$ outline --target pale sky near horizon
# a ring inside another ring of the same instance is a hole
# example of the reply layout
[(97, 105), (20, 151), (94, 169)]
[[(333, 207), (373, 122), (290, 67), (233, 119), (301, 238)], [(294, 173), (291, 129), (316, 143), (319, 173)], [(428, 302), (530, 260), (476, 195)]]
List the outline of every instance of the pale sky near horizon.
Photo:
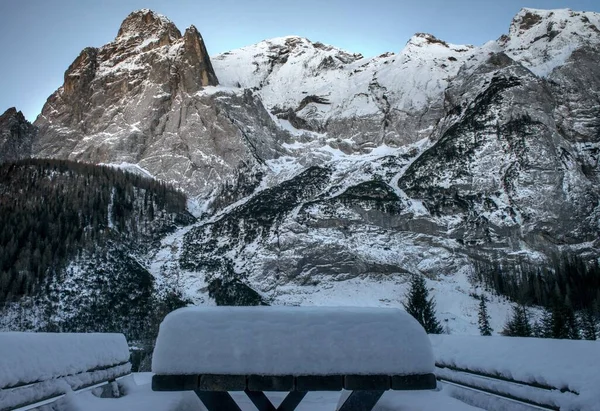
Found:
[(31, 121), (38, 115), (47, 98), (62, 84), (64, 72), (82, 49), (88, 46), (99, 47), (113, 40), (123, 19), (132, 11), (142, 8), (149, 8), (166, 16), (174, 22), (182, 32), (193, 23), (202, 34), (210, 54), (216, 54), (271, 38), (289, 35), (298, 35), (368, 56), (374, 56), (387, 51), (399, 52), (415, 32), (427, 32), (451, 43), (480, 45), (507, 32), (512, 17), (523, 7), (551, 9), (556, 8), (569, 8), (579, 11), (600, 11), (600, 1), (596, 0), (417, 0), (373, 0), (369, 1), (347, 0), (227, 0), (209, 1), (187, 0), (111, 0), (93, 1), (71, 0), (24, 0), (18, 1), (0, 0), (0, 34), (3, 58), (0, 67), (0, 114), (13, 105)]

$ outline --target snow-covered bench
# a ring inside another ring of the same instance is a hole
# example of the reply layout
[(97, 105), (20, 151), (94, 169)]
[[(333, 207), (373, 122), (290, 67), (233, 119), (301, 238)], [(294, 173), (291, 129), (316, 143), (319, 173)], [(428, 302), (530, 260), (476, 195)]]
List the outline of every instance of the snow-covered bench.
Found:
[[(339, 410), (371, 410), (385, 390), (415, 390), (435, 388), (434, 361), (430, 342), (422, 327), (409, 314), (397, 309), (311, 307), (197, 307), (180, 309), (168, 315), (161, 325), (154, 353), (152, 366), (154, 374), (152, 388), (156, 391), (194, 390), (208, 410), (240, 410), (228, 391), (244, 391), (259, 410), (294, 410), (309, 391), (353, 391)], [(278, 408), (274, 407), (265, 395), (264, 391), (285, 391), (290, 393)]]
[(562, 410), (600, 410), (600, 343), (596, 341), (583, 341), (493, 336), (488, 337), (448, 335), (430, 335), (435, 354), (438, 378), (444, 383), (451, 385), (456, 397), (472, 405), (495, 409), (516, 409), (515, 401), (541, 409)]
[(61, 397), (67, 392), (105, 385), (130, 373), (129, 352), (125, 337), (121, 334), (91, 334), (45, 333), (0, 332), (0, 411), (11, 410), (23, 407), (34, 406), (52, 402)]

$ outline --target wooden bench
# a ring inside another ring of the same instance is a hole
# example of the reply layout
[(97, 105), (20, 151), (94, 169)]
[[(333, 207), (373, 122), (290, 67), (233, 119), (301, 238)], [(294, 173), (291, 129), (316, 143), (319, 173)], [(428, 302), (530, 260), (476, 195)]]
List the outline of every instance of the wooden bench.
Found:
[(2, 332), (0, 336), (0, 411), (33, 409), (55, 401), (69, 392), (104, 387), (111, 389), (110, 383), (131, 373), (128, 346), (125, 337), (121, 334), (34, 333)]
[(447, 385), (449, 395), (469, 404), (480, 407), (492, 401), (498, 409), (591, 410), (600, 408), (600, 373), (597, 368), (600, 361), (600, 346), (597, 341), (585, 341), (492, 336), (431, 335), (430, 339), (434, 348), (436, 359), (436, 376), (443, 385)]
[[(339, 410), (371, 410), (386, 390), (424, 390), (436, 388), (433, 356), (429, 340), (423, 329), (412, 317), (400, 310), (367, 308), (293, 307), (198, 307), (181, 309), (169, 314), (161, 325), (154, 353), (152, 390), (157, 391), (194, 391), (208, 410), (236, 411), (240, 409), (228, 392), (243, 390), (259, 411), (295, 410), (307, 393), (314, 391), (352, 391)], [(281, 391), (290, 392), (279, 407), (275, 407), (263, 392)]]

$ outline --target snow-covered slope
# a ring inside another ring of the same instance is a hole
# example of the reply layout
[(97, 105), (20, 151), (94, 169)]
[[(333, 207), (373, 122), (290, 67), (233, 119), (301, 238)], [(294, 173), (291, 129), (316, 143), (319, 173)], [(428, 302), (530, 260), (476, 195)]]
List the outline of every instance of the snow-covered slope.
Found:
[(445, 43), (431, 35), (420, 33), (412, 37), (400, 54), (388, 53), (367, 60), (361, 56), (299, 37), (286, 37), (269, 40), (213, 57), (213, 64), (222, 84), (255, 89), (268, 109), (280, 118), (289, 121), (298, 128), (328, 133), (333, 142), (337, 138), (350, 140), (348, 150), (357, 151), (384, 143), (399, 146), (430, 136), (436, 121), (441, 115), (441, 96), (450, 79), (457, 74), (463, 60), (469, 57), (473, 50), (472, 46), (457, 46)]
[(557, 67), (562, 66), (576, 49), (585, 46), (597, 46), (600, 42), (600, 14), (593, 12), (578, 12), (567, 9), (544, 10), (524, 8), (516, 15), (511, 24), (508, 35), (500, 38), (498, 44), (506, 54), (519, 62), (539, 76), (546, 77)]

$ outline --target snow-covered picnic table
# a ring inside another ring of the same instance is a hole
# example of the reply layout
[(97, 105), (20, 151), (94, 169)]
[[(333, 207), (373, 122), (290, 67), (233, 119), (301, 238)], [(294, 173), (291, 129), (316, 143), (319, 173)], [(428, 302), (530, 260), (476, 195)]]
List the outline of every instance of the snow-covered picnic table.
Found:
[[(308, 392), (350, 390), (350, 394), (340, 410), (372, 409), (386, 390), (414, 390), (435, 389), (434, 360), (430, 342), (423, 328), (409, 315), (398, 309), (378, 308), (285, 307), (196, 307), (181, 309), (169, 314), (161, 325), (153, 357), (153, 391), (195, 391), (208, 410), (240, 410), (229, 394), (230, 391), (244, 391), (259, 410), (294, 410)], [(276, 409), (265, 395), (264, 391), (285, 391), (289, 393), (281, 405)]]

